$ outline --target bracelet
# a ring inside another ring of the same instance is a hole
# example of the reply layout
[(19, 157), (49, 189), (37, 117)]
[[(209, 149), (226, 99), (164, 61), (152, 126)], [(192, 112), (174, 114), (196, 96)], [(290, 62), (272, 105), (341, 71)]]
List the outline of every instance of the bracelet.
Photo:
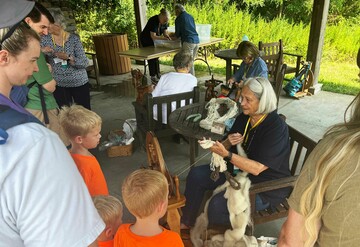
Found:
[(233, 156), (232, 152), (229, 151), (227, 156), (225, 158), (224, 156), (224, 160), (227, 162), (230, 162), (232, 158), (232, 154)]

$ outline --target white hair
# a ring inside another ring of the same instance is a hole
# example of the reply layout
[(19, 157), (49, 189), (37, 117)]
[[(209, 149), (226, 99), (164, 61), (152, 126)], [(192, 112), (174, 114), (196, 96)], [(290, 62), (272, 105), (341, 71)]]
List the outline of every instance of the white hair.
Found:
[(55, 23), (60, 25), (63, 29), (66, 29), (67, 25), (66, 23), (66, 19), (63, 14), (60, 8), (48, 8), (48, 10), (51, 14), (53, 16), (54, 20)]
[(266, 114), (270, 113), (275, 110), (276, 110), (277, 106), (277, 98), (274, 90), (271, 84), (268, 80), (268, 79), (261, 77), (256, 77), (254, 78), (250, 78), (245, 81), (244, 86), (248, 86), (249, 88), (255, 95), (259, 100), (259, 105), (258, 109), (256, 113), (259, 114)]
[(185, 10), (185, 9), (183, 5), (179, 4), (175, 4), (175, 7), (174, 8), (176, 13), (179, 14), (186, 11)]

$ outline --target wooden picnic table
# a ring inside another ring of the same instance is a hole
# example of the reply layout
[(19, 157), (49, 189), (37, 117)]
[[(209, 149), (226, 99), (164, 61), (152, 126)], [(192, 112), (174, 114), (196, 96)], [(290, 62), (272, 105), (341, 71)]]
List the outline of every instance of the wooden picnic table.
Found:
[(190, 164), (193, 164), (198, 154), (198, 145), (197, 140), (203, 139), (203, 137), (207, 138), (211, 138), (213, 140), (222, 140), (225, 135), (221, 135), (213, 133), (209, 130), (204, 129), (199, 126), (199, 121), (193, 123), (193, 119), (186, 120), (189, 115), (197, 113), (201, 114), (203, 120), (207, 115), (207, 111), (205, 108), (206, 103), (205, 102), (201, 103), (196, 103), (184, 106), (177, 109), (170, 114), (169, 119), (169, 123), (170, 127), (180, 134), (185, 136), (185, 137), (189, 138), (190, 152)]
[[(178, 52), (181, 48), (170, 48), (150, 46), (151, 47), (145, 47), (137, 48), (125, 51), (122, 51), (118, 52), (118, 55), (128, 57), (132, 59), (145, 61), (144, 62), (144, 75), (146, 72), (146, 61), (150, 59), (158, 58), (174, 53)], [(208, 40), (200, 40), (199, 47), (199, 54), (202, 55), (195, 59), (195, 61), (198, 60), (205, 62), (208, 67), (209, 71), (210, 75), (211, 74), (211, 70), (207, 60), (207, 47), (214, 44), (220, 43), (224, 39), (222, 38), (211, 38)]]
[(236, 55), (236, 49), (227, 49), (225, 50), (221, 50), (215, 53), (214, 56), (225, 60), (226, 62), (226, 81), (228, 81), (231, 77), (233, 73), (232, 72), (232, 67), (231, 69), (232, 64), (232, 60), (237, 60), (241, 59)]

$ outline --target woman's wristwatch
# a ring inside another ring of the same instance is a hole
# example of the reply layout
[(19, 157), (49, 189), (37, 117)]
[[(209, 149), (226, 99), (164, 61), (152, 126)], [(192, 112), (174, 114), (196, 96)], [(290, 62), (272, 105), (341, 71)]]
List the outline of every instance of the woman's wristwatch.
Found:
[(232, 154), (233, 156), (232, 152), (229, 151), (227, 156), (223, 158), (226, 162), (230, 162), (232, 158)]

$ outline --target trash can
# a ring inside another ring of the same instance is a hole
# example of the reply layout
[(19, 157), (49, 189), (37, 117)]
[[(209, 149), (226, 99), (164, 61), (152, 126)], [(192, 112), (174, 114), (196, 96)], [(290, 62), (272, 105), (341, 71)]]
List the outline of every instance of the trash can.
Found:
[(99, 72), (104, 75), (114, 75), (127, 73), (131, 71), (131, 65), (130, 58), (124, 57), (120, 57), (117, 53), (121, 51), (125, 51), (129, 49), (127, 34), (120, 34), (116, 33), (114, 34), (104, 34), (94, 35), (93, 37), (97, 58), (99, 68)]

